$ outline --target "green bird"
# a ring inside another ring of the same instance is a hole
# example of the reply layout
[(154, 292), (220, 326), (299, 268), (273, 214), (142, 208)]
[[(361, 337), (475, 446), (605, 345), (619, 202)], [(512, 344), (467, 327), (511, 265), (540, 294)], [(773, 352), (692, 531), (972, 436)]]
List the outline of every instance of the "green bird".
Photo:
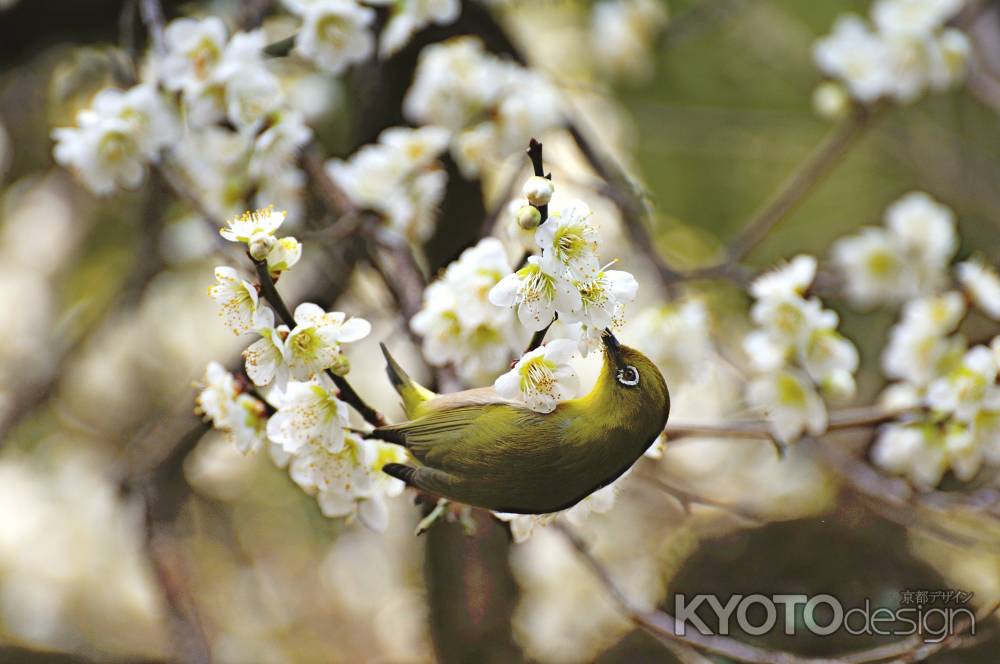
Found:
[(367, 436), (405, 446), (420, 465), (386, 464), (382, 470), (411, 486), (457, 502), (501, 512), (532, 514), (550, 513), (566, 509), (618, 478), (641, 456), (663, 431), (669, 412), (669, 394), (664, 378), (652, 361), (638, 351), (623, 345), (608, 331), (604, 331), (604, 366), (592, 391), (584, 397), (560, 403), (551, 413), (538, 413), (518, 402), (503, 398), (491, 387), (439, 395), (411, 380), (382, 344), (388, 377), (401, 397), (408, 421), (377, 428)]

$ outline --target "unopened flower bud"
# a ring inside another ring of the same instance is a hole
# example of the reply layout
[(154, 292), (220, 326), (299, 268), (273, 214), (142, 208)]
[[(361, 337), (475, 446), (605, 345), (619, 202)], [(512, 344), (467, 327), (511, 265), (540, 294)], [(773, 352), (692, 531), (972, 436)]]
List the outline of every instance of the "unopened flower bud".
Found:
[(842, 369), (837, 369), (830, 372), (822, 382), (821, 386), (823, 391), (831, 400), (844, 401), (852, 399), (856, 393), (856, 384), (853, 376), (849, 371)]
[(292, 267), (300, 260), (302, 253), (302, 245), (297, 239), (291, 236), (288, 236), (276, 241), (273, 247), (267, 255), (267, 260), (269, 271), (274, 278)]
[(343, 353), (337, 355), (332, 366), (329, 368), (333, 373), (339, 376), (344, 376), (348, 374), (350, 370), (350, 361)]
[(250, 237), (248, 244), (248, 250), (252, 258), (258, 261), (265, 260), (270, 252), (274, 247), (277, 241), (275, 237), (269, 233), (259, 232)]
[(538, 176), (532, 176), (524, 185), (522, 191), (523, 194), (533, 206), (543, 206), (548, 204), (553, 194), (554, 188), (552, 181), (544, 177)]
[(812, 99), (814, 111), (822, 118), (828, 120), (839, 120), (846, 116), (850, 108), (851, 102), (848, 92), (841, 84), (831, 81), (822, 83), (815, 89)]
[(526, 205), (519, 208), (516, 214), (516, 219), (519, 226), (525, 230), (531, 230), (537, 228), (541, 222), (541, 214), (537, 207), (530, 205)]

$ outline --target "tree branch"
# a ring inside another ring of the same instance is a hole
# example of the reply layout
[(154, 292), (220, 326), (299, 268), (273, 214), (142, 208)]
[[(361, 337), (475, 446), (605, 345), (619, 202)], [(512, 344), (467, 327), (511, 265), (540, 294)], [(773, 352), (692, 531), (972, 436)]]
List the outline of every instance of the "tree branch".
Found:
[[(687, 629), (682, 637), (673, 617), (662, 610), (646, 610), (635, 605), (615, 582), (607, 568), (592, 554), (588, 545), (569, 525), (557, 520), (552, 526), (566, 538), (611, 597), (620, 607), (632, 623), (662, 641), (681, 644), (708, 653), (751, 664), (868, 664), (895, 657), (895, 662), (916, 662), (940, 650), (967, 645), (960, 637), (975, 623), (967, 619), (956, 623), (954, 631), (939, 644), (924, 643), (919, 635), (889, 646), (880, 646), (829, 658), (817, 658), (797, 655), (789, 652), (756, 647), (728, 637), (702, 634), (696, 630)], [(983, 620), (995, 613), (1000, 603), (993, 603), (980, 612), (975, 622)]]
[[(735, 420), (726, 422), (701, 424), (695, 423), (672, 422), (667, 424), (664, 430), (668, 440), (689, 437), (741, 438), (774, 441), (774, 436), (768, 422), (764, 420)], [(831, 432), (874, 427), (892, 421), (901, 415), (903, 411), (889, 411), (876, 407), (864, 407), (829, 412), (827, 432)]]
[(165, 21), (162, 6), (158, 0), (140, 0), (140, 14), (143, 22), (146, 26), (151, 38), (154, 50), (157, 54), (161, 55), (166, 52), (166, 47), (164, 37), (164, 25)]
[(732, 264), (739, 262), (770, 233), (777, 224), (798, 207), (812, 190), (829, 175), (871, 123), (880, 108), (870, 109), (864, 105), (856, 104), (851, 115), (830, 133), (827, 137), (779, 188), (771, 198), (751, 219), (740, 234), (730, 243), (724, 263)]
[[(346, 403), (350, 405), (370, 424), (376, 427), (385, 425), (386, 421), (384, 417), (361, 398), (345, 378), (328, 369), (324, 372), (331, 378), (340, 392), (340, 398)], [(255, 267), (263, 296), (274, 308), (283, 322), (290, 328), (294, 329), (296, 324), (292, 314), (278, 292), (268, 269), (266, 260), (257, 261), (250, 257)]]
[(648, 228), (649, 218), (647, 206), (628, 181), (622, 170), (598, 152), (577, 124), (569, 121), (567, 128), (578, 148), (595, 173), (605, 181), (607, 186), (601, 189), (600, 193), (611, 200), (618, 209), (624, 226), (635, 248), (645, 255), (656, 271), (663, 286), (669, 287), (683, 280), (684, 276), (672, 267), (655, 248), (655, 244)]

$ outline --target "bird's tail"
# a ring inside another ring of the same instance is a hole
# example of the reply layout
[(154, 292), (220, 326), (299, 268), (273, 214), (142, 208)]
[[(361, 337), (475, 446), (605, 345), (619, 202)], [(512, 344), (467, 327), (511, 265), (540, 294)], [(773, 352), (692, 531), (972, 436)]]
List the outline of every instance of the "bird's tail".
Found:
[(386, 361), (386, 373), (394, 388), (401, 396), (403, 408), (407, 416), (411, 418), (415, 416), (417, 408), (420, 404), (437, 396), (435, 393), (412, 380), (409, 376), (396, 361), (389, 352), (383, 342), (380, 346)]

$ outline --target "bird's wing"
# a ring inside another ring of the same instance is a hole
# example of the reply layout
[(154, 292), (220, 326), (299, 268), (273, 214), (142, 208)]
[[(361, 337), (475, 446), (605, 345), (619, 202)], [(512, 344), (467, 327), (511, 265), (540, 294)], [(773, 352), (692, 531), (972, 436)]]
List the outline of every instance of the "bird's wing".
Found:
[(482, 407), (499, 404), (503, 404), (517, 407), (524, 405), (517, 402), (501, 397), (493, 387), (486, 387), (439, 395), (424, 402), (420, 410), (421, 414), (427, 414), (446, 411), (458, 408), (475, 407)]
[(424, 414), (414, 420), (386, 427), (395, 435), (399, 436), (415, 457), (426, 464), (446, 470), (469, 462), (484, 461), (500, 448), (519, 441), (531, 430), (539, 434), (544, 424), (543, 417), (519, 403), (501, 398), (490, 387), (441, 396), (425, 403), (421, 410)]

